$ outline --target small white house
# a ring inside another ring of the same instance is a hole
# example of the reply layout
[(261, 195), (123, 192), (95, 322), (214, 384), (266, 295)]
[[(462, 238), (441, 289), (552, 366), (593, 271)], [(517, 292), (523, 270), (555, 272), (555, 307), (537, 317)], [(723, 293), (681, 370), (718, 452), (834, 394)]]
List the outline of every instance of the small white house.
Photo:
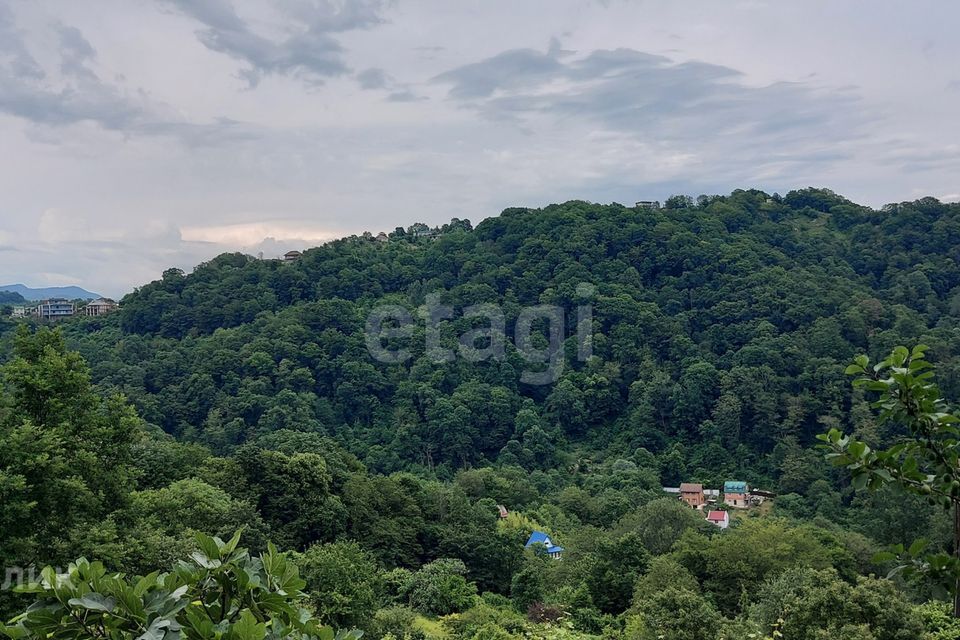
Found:
[(718, 510), (708, 511), (706, 520), (722, 529), (726, 529), (729, 525), (729, 513), (726, 511)]

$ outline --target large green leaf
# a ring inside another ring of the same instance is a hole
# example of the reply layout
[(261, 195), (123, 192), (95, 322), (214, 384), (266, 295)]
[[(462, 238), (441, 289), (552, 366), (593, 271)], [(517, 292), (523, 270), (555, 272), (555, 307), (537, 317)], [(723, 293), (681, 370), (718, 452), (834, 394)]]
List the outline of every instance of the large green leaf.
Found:
[(258, 622), (255, 616), (251, 613), (249, 609), (244, 609), (241, 613), (238, 621), (232, 626), (230, 636), (231, 640), (263, 640), (266, 635), (266, 624)]
[(74, 598), (69, 600), (68, 604), (72, 606), (94, 611), (109, 612), (113, 611), (116, 605), (116, 599), (97, 593), (88, 593), (79, 598)]

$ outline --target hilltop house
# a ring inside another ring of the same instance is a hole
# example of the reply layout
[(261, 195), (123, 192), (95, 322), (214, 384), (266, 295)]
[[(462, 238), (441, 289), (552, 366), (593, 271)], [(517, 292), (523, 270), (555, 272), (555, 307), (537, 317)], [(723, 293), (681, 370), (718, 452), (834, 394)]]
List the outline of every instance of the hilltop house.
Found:
[(389, 239), (388, 235), (384, 232), (380, 232), (375, 238), (376, 241), (384, 243), (389, 241)]
[(59, 298), (54, 298), (41, 302), (36, 309), (36, 315), (40, 318), (46, 320), (56, 320), (73, 316), (76, 310), (75, 305), (71, 302), (65, 299)]
[(706, 518), (708, 522), (717, 526), (722, 529), (726, 529), (729, 525), (729, 515), (728, 511), (717, 510), (713, 511), (709, 511)]
[(524, 547), (529, 549), (535, 545), (543, 545), (546, 549), (547, 554), (552, 558), (556, 559), (560, 559), (563, 551), (564, 551), (563, 547), (555, 545), (546, 533), (538, 531), (534, 531), (530, 536)]
[(293, 250), (285, 253), (283, 257), (283, 262), (294, 262), (300, 258), (302, 254), (298, 251)]
[(724, 504), (736, 508), (747, 508), (750, 506), (749, 497), (749, 489), (747, 483), (742, 481), (725, 481), (723, 490), (724, 496)]
[(436, 231), (432, 229), (427, 225), (423, 223), (416, 223), (408, 229), (408, 233), (415, 238), (431, 238), (436, 235)]
[(698, 483), (681, 483), (680, 488), (680, 499), (689, 506), (696, 509), (701, 509), (706, 503), (703, 485)]
[(635, 205), (636, 208), (654, 210), (660, 209), (660, 201), (637, 201)]
[(88, 316), (99, 316), (104, 315), (116, 310), (118, 307), (117, 303), (113, 300), (108, 298), (101, 298), (88, 303), (83, 309), (83, 315)]

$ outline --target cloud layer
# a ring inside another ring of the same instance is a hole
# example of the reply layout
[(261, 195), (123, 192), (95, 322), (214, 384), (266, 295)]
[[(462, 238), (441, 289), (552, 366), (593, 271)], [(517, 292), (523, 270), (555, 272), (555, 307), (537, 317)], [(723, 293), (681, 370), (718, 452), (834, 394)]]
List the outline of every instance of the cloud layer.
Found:
[(244, 63), (241, 74), (252, 86), (257, 85), (263, 76), (274, 74), (294, 76), (309, 82), (320, 82), (324, 79), (345, 74), (350, 70), (344, 58), (344, 50), (336, 36), (347, 31), (370, 28), (380, 22), (381, 2), (369, 0), (352, 0), (348, 2), (323, 1), (316, 3), (294, 1), (277, 4), (277, 9), (288, 18), (280, 36), (272, 39), (257, 33), (248, 22), (241, 18), (229, 0), (212, 0), (201, 2), (190, 0), (166, 0), (166, 3), (203, 25), (196, 33), (201, 43), (210, 50), (227, 55)]
[(471, 6), (423, 0), (293, 0), (285, 2), (157, 0), (138, 4), (113, 0), (87, 7), (59, 0), (0, 0), (0, 242), (0, 279), (40, 286), (73, 282), (117, 296), (172, 266), (187, 268), (224, 250), (276, 253), (346, 234), (465, 216), (475, 221), (512, 205), (539, 205), (572, 198), (623, 202), (752, 186), (780, 192), (812, 184), (825, 185), (872, 205), (929, 195), (956, 198), (960, 156), (956, 64), (960, 46), (949, 28), (960, 15), (960, 7), (924, 0), (908, 7), (882, 0), (867, 13), (823, 0), (800, 2), (581, 3), (576, 0), (536, 0), (520, 4), (497, 0)]

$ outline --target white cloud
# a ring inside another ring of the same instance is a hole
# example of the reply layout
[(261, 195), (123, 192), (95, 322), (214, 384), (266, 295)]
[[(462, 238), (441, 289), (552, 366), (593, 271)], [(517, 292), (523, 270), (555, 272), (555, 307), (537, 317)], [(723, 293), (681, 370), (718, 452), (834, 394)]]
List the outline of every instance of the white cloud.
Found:
[(270, 223), (254, 223), (212, 226), (184, 227), (181, 231), (183, 239), (188, 242), (206, 242), (229, 246), (247, 247), (256, 245), (267, 238), (282, 242), (323, 243), (343, 236), (343, 233), (322, 228), (306, 226), (296, 222), (292, 223), (274, 222)]

